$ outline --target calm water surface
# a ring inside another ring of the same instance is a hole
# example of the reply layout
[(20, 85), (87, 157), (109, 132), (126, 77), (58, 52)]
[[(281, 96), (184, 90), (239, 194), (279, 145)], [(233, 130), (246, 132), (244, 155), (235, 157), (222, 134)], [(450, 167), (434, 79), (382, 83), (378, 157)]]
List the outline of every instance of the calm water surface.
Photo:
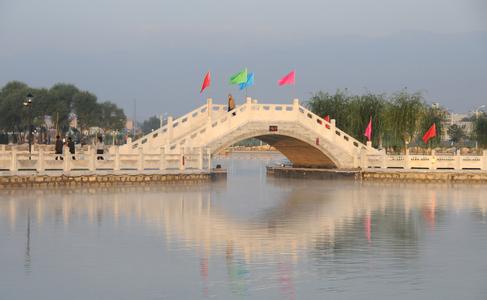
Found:
[(0, 191), (0, 299), (196, 299), (205, 298), (228, 299), (256, 298), (261, 299), (444, 299), (487, 299), (487, 186), (464, 185), (363, 183), (350, 181), (320, 181), (277, 179), (265, 177), (265, 165), (281, 157), (267, 155), (257, 158), (246, 155), (234, 155), (220, 160), (229, 170), (228, 181), (201, 184), (134, 187), (20, 190)]

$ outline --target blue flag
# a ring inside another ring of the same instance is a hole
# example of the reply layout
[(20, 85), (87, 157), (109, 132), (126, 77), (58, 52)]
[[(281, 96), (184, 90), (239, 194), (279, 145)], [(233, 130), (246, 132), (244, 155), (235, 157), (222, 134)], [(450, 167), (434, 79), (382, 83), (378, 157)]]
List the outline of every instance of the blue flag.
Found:
[(254, 86), (254, 73), (249, 73), (247, 76), (247, 81), (239, 84), (240, 90), (242, 90), (246, 88), (251, 87), (253, 84)]

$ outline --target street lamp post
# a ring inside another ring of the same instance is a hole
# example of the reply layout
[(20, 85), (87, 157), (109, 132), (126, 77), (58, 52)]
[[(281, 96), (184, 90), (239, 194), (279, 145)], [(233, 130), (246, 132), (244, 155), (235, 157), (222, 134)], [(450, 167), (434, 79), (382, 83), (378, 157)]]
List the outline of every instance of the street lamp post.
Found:
[[(486, 105), (481, 105), (474, 111), (475, 115), (475, 118), (478, 119), (478, 117), (480, 109), (484, 108), (485, 106)], [(474, 148), (478, 149), (478, 138), (477, 136), (475, 143), (476, 147)]]
[(26, 101), (22, 103), (27, 110), (28, 108), (28, 122), (29, 120), (28, 128), (29, 132), (28, 136), (29, 152), (29, 160), (31, 159), (32, 141), (32, 102), (33, 96), (30, 92), (26, 97)]

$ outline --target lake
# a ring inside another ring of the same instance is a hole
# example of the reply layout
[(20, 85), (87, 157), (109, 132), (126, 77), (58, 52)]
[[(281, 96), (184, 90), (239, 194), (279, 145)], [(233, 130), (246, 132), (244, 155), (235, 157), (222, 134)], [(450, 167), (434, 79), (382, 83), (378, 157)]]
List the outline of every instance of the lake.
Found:
[(267, 299), (467, 299), (487, 299), (487, 185), (418, 184), (342, 181), (321, 181), (266, 177), (265, 166), (283, 159), (275, 154), (233, 154), (214, 161), (228, 169), (228, 180), (208, 183), (134, 186), (25, 189), (0, 191), (0, 299), (240, 299), (244, 298)]

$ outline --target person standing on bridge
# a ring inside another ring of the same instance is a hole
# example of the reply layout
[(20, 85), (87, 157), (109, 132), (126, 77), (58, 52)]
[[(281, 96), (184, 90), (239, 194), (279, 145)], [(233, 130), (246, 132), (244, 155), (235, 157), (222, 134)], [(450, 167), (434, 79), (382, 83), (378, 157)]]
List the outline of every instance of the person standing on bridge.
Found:
[[(230, 93), (228, 96), (228, 112), (229, 112), (235, 109), (235, 102), (233, 97)], [(232, 114), (235, 115), (235, 112)]]

